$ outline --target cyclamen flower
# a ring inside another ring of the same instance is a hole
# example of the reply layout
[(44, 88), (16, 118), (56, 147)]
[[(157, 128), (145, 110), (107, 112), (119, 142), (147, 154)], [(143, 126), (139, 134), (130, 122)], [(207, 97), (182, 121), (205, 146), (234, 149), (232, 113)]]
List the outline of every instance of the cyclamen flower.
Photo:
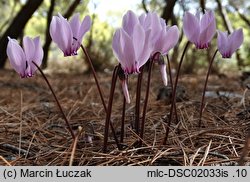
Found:
[(50, 26), (50, 34), (52, 39), (64, 53), (64, 56), (70, 56), (77, 55), (77, 52), (81, 45), (82, 40), (85, 33), (90, 30), (91, 24), (91, 20), (89, 16), (86, 16), (82, 22), (80, 22), (79, 15), (79, 13), (75, 14), (71, 19), (69, 22), (59, 13), (58, 12), (58, 16), (53, 16)]
[(23, 39), (23, 48), (18, 44), (17, 40), (9, 38), (8, 36), (9, 41), (7, 47), (7, 55), (10, 61), (11, 66), (15, 69), (16, 73), (17, 71), (21, 77), (22, 78), (28, 77), (32, 77), (37, 69), (33, 62), (34, 62), (39, 66), (41, 65), (43, 57), (43, 51), (42, 47), (40, 43), (40, 38), (38, 37), (32, 39), (26, 36)]
[[(141, 23), (145, 30), (151, 30), (150, 38), (151, 50), (151, 55), (152, 57), (155, 53), (159, 53), (162, 55), (167, 55), (169, 51), (170, 50), (177, 44), (179, 37), (179, 31), (177, 26), (167, 26), (164, 19), (160, 18), (154, 11), (153, 13), (149, 12), (151, 13), (141, 15), (139, 18), (140, 23)], [(167, 79), (166, 66), (165, 62), (159, 59), (157, 59), (160, 66), (160, 70), (162, 77), (164, 85), (167, 85)]]
[(164, 19), (160, 18), (155, 12), (149, 12), (151, 13), (141, 15), (139, 18), (141, 24), (145, 30), (146, 31), (150, 29), (151, 30), (150, 39), (150, 43), (152, 47), (151, 55), (152, 55), (157, 52), (159, 52), (163, 55), (164, 55), (168, 54), (169, 50), (173, 48), (177, 43), (179, 38), (179, 31), (177, 26), (167, 26)]
[(123, 16), (122, 27), (115, 32), (113, 39), (112, 45), (114, 53), (120, 63), (123, 70), (125, 74), (128, 74), (139, 73), (139, 71), (140, 67), (144, 65), (147, 61), (150, 55), (151, 48), (149, 44), (148, 44), (151, 31), (152, 30), (144, 30), (144, 29), (140, 23), (138, 17), (130, 10)]
[(243, 42), (243, 33), (242, 29), (237, 29), (239, 30), (236, 30), (231, 34), (229, 36), (227, 32), (218, 31), (218, 36), (217, 41), (218, 45), (218, 49), (221, 54), (223, 58), (230, 58), (235, 51), (240, 47)]
[[(138, 18), (132, 11), (128, 11), (123, 18), (123, 24), (122, 28), (118, 29), (115, 33), (113, 37), (112, 47), (115, 55), (117, 58), (125, 75), (136, 73), (140, 73), (139, 72), (140, 67), (144, 65), (147, 61), (150, 56), (151, 51), (150, 47), (148, 43), (149, 42), (150, 30), (145, 31), (142, 26), (139, 22)], [(130, 102), (127, 86), (126, 80), (122, 80), (122, 85), (124, 94), (128, 103)]]
[(207, 11), (201, 18), (199, 12), (195, 15), (192, 14), (188, 12), (185, 13), (183, 21), (183, 29), (185, 34), (189, 40), (191, 42), (195, 44), (198, 49), (202, 49), (210, 47), (209, 46), (209, 44), (216, 32), (216, 24), (214, 15), (213, 11)]

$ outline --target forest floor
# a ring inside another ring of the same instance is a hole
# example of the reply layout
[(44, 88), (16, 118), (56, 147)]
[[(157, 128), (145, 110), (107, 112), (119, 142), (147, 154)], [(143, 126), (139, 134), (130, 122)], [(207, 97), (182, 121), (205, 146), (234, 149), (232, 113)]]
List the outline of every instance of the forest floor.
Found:
[[(180, 93), (184, 95), (177, 104), (179, 123), (173, 122), (171, 125), (169, 138), (166, 145), (162, 145), (162, 140), (165, 136), (166, 126), (165, 119), (169, 114), (170, 107), (167, 96), (160, 100), (156, 99), (162, 84), (158, 69), (154, 69), (152, 77), (145, 129), (145, 135), (142, 147), (133, 147), (138, 139), (132, 128), (134, 120), (136, 76), (130, 76), (129, 87), (132, 102), (126, 106), (126, 117), (124, 146), (123, 150), (118, 151), (111, 133), (109, 138), (107, 154), (102, 152), (105, 118), (105, 114), (93, 78), (90, 74), (79, 74), (71, 75), (65, 74), (47, 75), (76, 134), (80, 125), (83, 129), (78, 139), (74, 156), (73, 165), (193, 165), (237, 165), (245, 143), (245, 139), (250, 126), (250, 93), (247, 88), (248, 84), (242, 81), (239, 76), (225, 76), (219, 77), (215, 75), (210, 76), (207, 90), (206, 105), (203, 115), (203, 127), (198, 128), (198, 120), (201, 94), (203, 87), (205, 75), (181, 75), (180, 81), (181, 89)], [(67, 129), (55, 102), (42, 77), (37, 73), (33, 78), (21, 79), (15, 71), (5, 70), (0, 70), (0, 165), (40, 165), (68, 165), (72, 154), (73, 139)], [(114, 98), (112, 118), (117, 137), (119, 138), (123, 99), (119, 81), (118, 80)], [(112, 73), (98, 73), (106, 104), (108, 100)], [(141, 106), (143, 105), (147, 73), (145, 73), (143, 84)], [(250, 158), (247, 154), (245, 165), (249, 165)]]

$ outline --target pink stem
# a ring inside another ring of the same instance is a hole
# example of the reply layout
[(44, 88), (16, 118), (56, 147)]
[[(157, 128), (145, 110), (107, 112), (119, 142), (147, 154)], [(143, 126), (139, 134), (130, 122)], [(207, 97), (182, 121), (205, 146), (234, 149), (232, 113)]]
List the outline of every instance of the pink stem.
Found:
[[(146, 120), (147, 107), (149, 95), (149, 91), (150, 87), (151, 77), (152, 67), (155, 59), (158, 55), (160, 53), (155, 53), (152, 58), (152, 61), (151, 59), (149, 65), (148, 76), (147, 85), (145, 98), (142, 117), (141, 127), (140, 134), (140, 138), (143, 139), (144, 135), (145, 120)], [(140, 140), (139, 145), (140, 147), (142, 143), (142, 140)]]
[[(167, 55), (168, 69), (170, 81), (171, 87), (172, 94), (173, 92), (173, 82), (171, 70), (171, 66), (169, 56)], [(175, 116), (176, 118), (176, 123), (178, 123), (178, 116), (177, 112), (176, 103), (174, 103)]]
[(185, 48), (184, 48), (178, 68), (175, 82), (173, 91), (172, 96), (172, 100), (171, 104), (170, 115), (168, 123), (166, 130), (165, 136), (162, 143), (164, 144), (162, 145), (166, 145), (166, 143), (167, 141), (170, 128), (170, 125), (172, 121), (173, 113), (174, 106), (176, 103), (176, 90), (178, 82), (180, 71), (181, 66), (184, 58), (184, 56), (188, 48), (190, 42), (188, 41), (186, 44)]
[(205, 95), (206, 90), (209, 76), (212, 68), (212, 65), (214, 61), (216, 55), (218, 51), (218, 49), (217, 49), (214, 54), (209, 64), (209, 67), (207, 73), (205, 82), (203, 91), (201, 103), (199, 115), (199, 127), (201, 127), (202, 120), (202, 116), (204, 107)]
[[(103, 107), (105, 111), (105, 113), (107, 113), (107, 109), (104, 99), (101, 88), (100, 89), (100, 84), (99, 84), (95, 70), (90, 57), (87, 51), (83, 45), (81, 45), (81, 49), (82, 49), (84, 53), (87, 58), (87, 60), (89, 64), (92, 71), (93, 77), (94, 75), (95, 82), (97, 86), (98, 90), (102, 103)], [(110, 124), (114, 139), (115, 139), (116, 144), (118, 147), (118, 149), (120, 145), (119, 144), (118, 140), (116, 136), (114, 127), (113, 126), (112, 122), (109, 122)]]
[(122, 113), (122, 117), (121, 121), (122, 119), (121, 128), (120, 143), (123, 143), (124, 139), (124, 133), (125, 121), (125, 117), (126, 103), (126, 99), (123, 95), (123, 106)]
[(75, 136), (72, 129), (66, 116), (59, 102), (53, 89), (52, 88), (52, 87), (47, 78), (40, 67), (33, 61), (32, 62), (37, 68), (43, 77), (49, 88), (52, 93), (60, 111), (66, 123), (67, 127), (70, 132), (73, 139), (75, 139)]
[(135, 130), (136, 134), (139, 134), (140, 118), (140, 109), (141, 93), (141, 89), (143, 74), (143, 66), (140, 71), (141, 71), (138, 76), (137, 85), (136, 98), (135, 113)]
[[(116, 66), (113, 72), (112, 81), (110, 92), (109, 100), (106, 116), (105, 128), (104, 137), (103, 152), (106, 153), (107, 151), (107, 146), (109, 130), (109, 126), (111, 122), (110, 119), (111, 119), (112, 105), (113, 101), (113, 97), (115, 89), (117, 79), (118, 75), (117, 74), (118, 66)], [(120, 146), (118, 143), (118, 147), (120, 150)]]

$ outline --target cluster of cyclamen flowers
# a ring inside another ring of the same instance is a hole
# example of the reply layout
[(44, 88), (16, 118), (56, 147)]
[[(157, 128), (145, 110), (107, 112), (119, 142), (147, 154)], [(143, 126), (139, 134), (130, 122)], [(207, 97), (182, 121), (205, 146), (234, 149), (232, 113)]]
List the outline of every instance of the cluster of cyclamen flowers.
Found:
[[(153, 58), (158, 61), (161, 67), (161, 72), (164, 85), (167, 85), (166, 64), (160, 61), (155, 54), (159, 53), (163, 55), (167, 55), (169, 51), (177, 44), (179, 37), (179, 31), (177, 26), (167, 26), (164, 19), (160, 18), (155, 12), (146, 14), (142, 14), (141, 16), (137, 17), (132, 11), (128, 11), (123, 18), (122, 27), (115, 32), (112, 45), (115, 55), (120, 63), (125, 75), (127, 75), (140, 72), (140, 68), (147, 62), (149, 58)], [(125, 98), (128, 103), (130, 103), (130, 98), (128, 93), (127, 84), (126, 80), (122, 80), (122, 86)]]
[[(164, 55), (168, 54), (169, 50), (175, 46), (179, 38), (179, 31), (176, 25), (171, 27), (166, 26), (165, 20), (161, 18), (155, 13), (142, 14), (141, 16), (137, 17), (132, 11), (128, 11), (123, 18), (122, 27), (115, 32), (112, 45), (113, 47), (114, 53), (120, 63), (125, 74), (139, 73), (140, 68), (146, 63), (148, 59), (158, 52)], [(209, 48), (209, 45), (216, 32), (216, 23), (213, 11), (208, 11), (202, 17), (198, 11), (196, 15), (186, 12), (183, 21), (183, 30), (189, 41), (195, 44), (198, 49)], [(218, 48), (223, 58), (230, 58), (243, 42), (243, 34), (242, 29), (238, 29), (230, 35), (226, 32), (218, 31)], [(167, 85), (167, 78), (165, 72), (165, 66), (161, 71), (163, 78), (164, 85)], [(125, 88), (124, 93), (128, 102), (130, 101), (128, 92)], [(126, 81), (122, 84), (126, 85)]]
[[(139, 74), (142, 68), (149, 59), (152, 62), (158, 62), (164, 85), (167, 85), (166, 63), (161, 59), (161, 55), (167, 55), (172, 48), (176, 45), (179, 39), (179, 29), (175, 26), (167, 26), (164, 19), (160, 18), (154, 11), (137, 17), (134, 12), (129, 11), (123, 16), (122, 27), (117, 30), (114, 35), (112, 45), (114, 53), (119, 62), (119, 67), (122, 72), (119, 76), (122, 82), (122, 89), (127, 103), (130, 103), (130, 98), (128, 90), (127, 81), (128, 75), (133, 74)], [(75, 14), (68, 22), (62, 15), (58, 14), (58, 16), (54, 16), (50, 25), (50, 34), (52, 39), (62, 51), (65, 56), (72, 56), (77, 55), (78, 48), (82, 48), (91, 66), (104, 108), (107, 114), (106, 119), (104, 149), (106, 144), (108, 136), (108, 127), (112, 125), (110, 119), (112, 104), (112, 94), (110, 95), (109, 110), (108, 112), (95, 73), (91, 60), (85, 49), (82, 45), (82, 40), (86, 32), (90, 30), (91, 24), (91, 19), (87, 15), (81, 23), (79, 18), (79, 14)], [(41, 65), (43, 57), (43, 51), (41, 46), (39, 36), (33, 39), (28, 37), (23, 37), (23, 49), (16, 40), (9, 37), (9, 41), (7, 47), (7, 53), (11, 65), (22, 78), (28, 77), (32, 77), (37, 69), (41, 72), (52, 92), (63, 115), (69, 130), (73, 138), (75, 138), (68, 121), (62, 110), (60, 105), (47, 79), (39, 67)], [(168, 132), (175, 104), (175, 95), (179, 72), (184, 55), (188, 47), (189, 42), (194, 43), (197, 49), (202, 49), (209, 48), (210, 43), (216, 33), (216, 23), (213, 11), (207, 11), (203, 16), (198, 12), (196, 15), (186, 12), (183, 19), (183, 30), (188, 40), (182, 55), (177, 72), (176, 80), (173, 87), (173, 95), (169, 121), (166, 134), (165, 141), (167, 138)], [(219, 50), (223, 58), (230, 58), (235, 51), (239, 48), (243, 41), (243, 32), (241, 28), (229, 34), (218, 30), (218, 34), (217, 41), (218, 47), (210, 63), (203, 92), (200, 114), (200, 119), (202, 112), (205, 92), (210, 69), (216, 54)], [(145, 97), (145, 104), (141, 128), (141, 133), (140, 138), (143, 139), (143, 127), (146, 113), (147, 97)], [(115, 132), (113, 132), (115, 138)], [(137, 113), (139, 118), (139, 113)], [(150, 83), (149, 81), (148, 88)]]
[[(186, 12), (183, 20), (183, 29), (185, 34), (189, 40), (191, 42), (195, 44), (198, 49), (210, 48), (209, 47), (209, 45), (216, 32), (216, 23), (213, 11), (207, 11), (202, 17), (198, 11), (196, 15), (194, 15), (188, 12)], [(218, 30), (218, 35), (217, 39), (218, 49), (221, 54), (223, 58), (230, 58), (234, 52), (238, 49), (243, 42), (243, 34), (242, 29), (237, 29), (239, 30), (235, 30), (232, 34), (228, 35), (228, 34), (229, 33)]]
[[(67, 126), (73, 138), (75, 137), (68, 120), (62, 109), (62, 108), (48, 80), (41, 69), (38, 67), (41, 65), (43, 57), (43, 50), (40, 41), (39, 36), (33, 39), (29, 37), (25, 36), (23, 39), (23, 48), (18, 44), (17, 40), (8, 37), (9, 41), (7, 47), (7, 55), (10, 61), (11, 66), (18, 72), (21, 78), (32, 77), (37, 69), (39, 70), (47, 83), (54, 97), (63, 116)], [(79, 14), (75, 14), (69, 22), (60, 14), (57, 16), (53, 16), (50, 26), (50, 34), (52, 39), (58, 46), (61, 49), (65, 56), (72, 56), (77, 55), (78, 48), (82, 47), (87, 58), (89, 58), (85, 49), (81, 44), (83, 37), (88, 30), (89, 32), (91, 25), (91, 20), (89, 16), (86, 16), (82, 22), (80, 21)], [(89, 61), (91, 65), (91, 61), (89, 60)]]
[[(83, 37), (86, 32), (90, 30), (91, 20), (89, 16), (86, 16), (82, 22), (80, 23), (79, 14), (75, 14), (69, 22), (65, 18), (58, 14), (58, 16), (53, 16), (50, 26), (50, 34), (52, 39), (64, 53), (64, 56), (68, 56), (77, 55), (77, 50), (80, 48)], [(23, 39), (23, 50), (15, 39), (8, 37), (9, 41), (7, 47), (7, 55), (10, 61), (11, 66), (19, 73), (22, 78), (27, 77), (32, 77), (37, 69), (36, 66), (31, 62), (35, 62), (39, 66), (41, 65), (43, 57), (43, 51), (42, 47), (40, 43), (40, 39), (41, 38), (37, 37), (33, 39), (25, 36)]]
[[(122, 68), (125, 75), (126, 76), (133, 73), (139, 73), (142, 66), (150, 59), (158, 60), (161, 65), (161, 72), (164, 84), (167, 85), (166, 64), (159, 59), (159, 54), (167, 55), (170, 49), (174, 47), (178, 41), (179, 37), (179, 31), (176, 26), (170, 27), (166, 25), (164, 20), (158, 17), (156, 13), (152, 13), (144, 14), (138, 17), (131, 11), (128, 11), (123, 18), (122, 27), (115, 32), (113, 40), (113, 50)], [(209, 48), (211, 40), (212, 40), (216, 32), (216, 20), (213, 11), (208, 11), (202, 16), (199, 11), (194, 15), (188, 12), (185, 13), (183, 20), (183, 29), (184, 33), (188, 39), (188, 41), (184, 49), (179, 65), (175, 82), (172, 88), (173, 93), (169, 120), (165, 138), (162, 143), (166, 143), (172, 118), (174, 108), (176, 108), (175, 103), (175, 96), (179, 73), (184, 56), (190, 42), (195, 44), (197, 49), (205, 49)], [(223, 58), (230, 58), (234, 52), (238, 49), (243, 42), (243, 32), (241, 28), (231, 33), (229, 36), (227, 32), (218, 31), (217, 43), (218, 47), (210, 63), (204, 87), (200, 110), (200, 115), (199, 126), (201, 125), (201, 121), (205, 92), (209, 75), (210, 74), (211, 66), (218, 51), (220, 52)], [(130, 102), (129, 94), (128, 93), (126, 80), (124, 79), (122, 82), (123, 91), (128, 103)]]

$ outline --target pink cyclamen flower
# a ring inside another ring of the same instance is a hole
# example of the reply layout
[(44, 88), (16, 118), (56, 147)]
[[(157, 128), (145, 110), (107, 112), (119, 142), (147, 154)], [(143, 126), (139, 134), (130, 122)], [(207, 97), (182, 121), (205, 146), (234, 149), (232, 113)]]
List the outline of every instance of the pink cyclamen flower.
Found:
[[(140, 67), (144, 65), (147, 61), (150, 56), (151, 50), (148, 41), (149, 43), (150, 30), (145, 31), (139, 21), (137, 16), (131, 11), (128, 11), (123, 18), (122, 28), (118, 29), (115, 33), (113, 37), (112, 46), (114, 54), (117, 58), (125, 75), (136, 73), (140, 73), (139, 72)], [(124, 94), (128, 103), (130, 102), (126, 80), (122, 80), (122, 86)]]
[(168, 54), (169, 50), (173, 48), (177, 43), (179, 38), (179, 31), (177, 26), (167, 26), (164, 19), (160, 18), (155, 12), (150, 12), (147, 14), (142, 14), (139, 18), (139, 20), (141, 24), (145, 30), (146, 31), (150, 29), (151, 31), (150, 38), (149, 40), (152, 47), (150, 48), (152, 49), (151, 54), (152, 55), (157, 52), (159, 52), (163, 55), (164, 55)]
[(19, 73), (22, 79), (23, 78), (28, 77), (32, 77), (37, 69), (33, 62), (34, 62), (39, 66), (41, 65), (43, 57), (43, 51), (42, 47), (40, 43), (40, 37), (36, 37), (32, 39), (26, 36), (23, 39), (23, 48), (18, 44), (17, 40), (9, 38), (8, 36), (9, 41), (7, 47), (7, 55), (10, 61), (11, 66), (15, 69), (15, 71)]
[(183, 21), (183, 30), (189, 41), (195, 44), (197, 48), (201, 49), (208, 48), (209, 46), (209, 44), (216, 32), (216, 23), (213, 11), (207, 11), (204, 15), (200, 17), (200, 13), (199, 12), (195, 15), (192, 14), (188, 12), (185, 13)]
[(53, 16), (50, 26), (50, 34), (52, 39), (64, 53), (64, 56), (68, 56), (77, 55), (77, 52), (81, 45), (82, 39), (86, 32), (90, 30), (91, 24), (91, 20), (89, 16), (86, 16), (82, 22), (80, 22), (79, 15), (78, 13), (73, 16), (69, 22), (60, 14), (57, 15), (59, 16)]
[[(160, 35), (153, 45), (152, 52), (151, 54), (160, 53), (163, 55), (167, 55), (169, 51), (170, 50), (177, 44), (179, 37), (179, 31), (176, 25), (171, 27), (165, 25), (159, 34)], [(167, 84), (167, 77), (166, 68), (166, 64), (165, 62), (158, 59), (158, 62), (160, 66), (160, 70), (163, 82), (166, 87)]]
[(239, 30), (236, 30), (231, 34), (229, 36), (227, 32), (218, 31), (218, 36), (217, 41), (218, 45), (218, 49), (221, 54), (223, 58), (230, 58), (235, 51), (240, 47), (243, 42), (243, 33), (242, 29), (237, 29)]
[[(177, 44), (179, 37), (179, 31), (177, 26), (167, 26), (164, 19), (160, 18), (155, 12), (150, 12), (146, 14), (142, 14), (139, 18), (139, 20), (145, 30), (151, 30), (150, 39), (149, 37), (149, 42), (151, 46), (151, 55), (152, 57), (155, 53), (159, 53), (163, 55), (167, 55), (170, 50)], [(160, 66), (160, 70), (162, 77), (164, 85), (167, 85), (167, 79), (166, 66), (165, 62), (159, 59), (161, 57), (157, 56), (157, 59)]]

